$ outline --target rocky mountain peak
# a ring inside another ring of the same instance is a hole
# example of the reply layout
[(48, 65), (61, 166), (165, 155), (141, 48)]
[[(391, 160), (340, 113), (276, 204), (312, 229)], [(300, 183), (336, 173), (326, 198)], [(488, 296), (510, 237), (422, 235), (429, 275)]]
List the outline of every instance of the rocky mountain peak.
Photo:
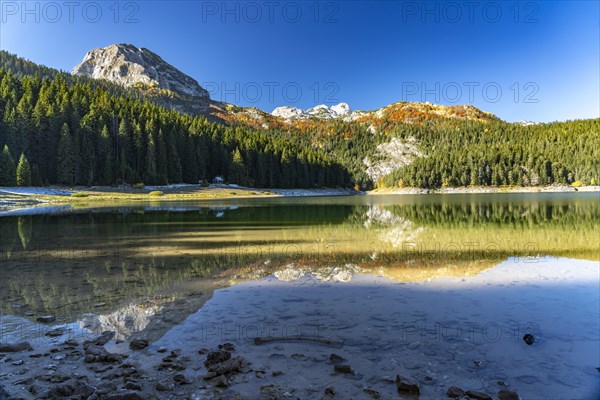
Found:
[(172, 102), (166, 105), (184, 112), (202, 112), (208, 105), (210, 101), (209, 93), (199, 85), (197, 81), (177, 69), (165, 61), (161, 57), (146, 48), (138, 48), (130, 44), (114, 44), (103, 48), (93, 49), (86, 54), (82, 62), (73, 69), (72, 74), (85, 76), (96, 79), (104, 79), (126, 87), (134, 87), (146, 91), (160, 93), (166, 91), (179, 96), (181, 101)]
[(330, 107), (326, 105), (322, 104), (306, 110), (299, 109), (299, 108), (287, 106), (277, 107), (272, 113), (273, 116), (280, 117), (287, 121), (306, 119), (310, 118), (325, 119), (330, 119), (343, 117), (349, 115), (351, 111), (350, 106), (346, 103), (340, 103)]

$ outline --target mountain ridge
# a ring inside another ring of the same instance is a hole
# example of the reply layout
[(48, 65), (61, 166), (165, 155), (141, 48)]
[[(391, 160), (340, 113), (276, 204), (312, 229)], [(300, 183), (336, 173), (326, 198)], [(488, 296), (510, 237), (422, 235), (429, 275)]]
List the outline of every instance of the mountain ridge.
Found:
[[(386, 116), (397, 122), (412, 123), (431, 118), (450, 118), (484, 120), (499, 119), (494, 115), (469, 105), (448, 106), (414, 102), (398, 102), (370, 111), (357, 110), (353, 111), (346, 102), (331, 106), (320, 104), (306, 110), (286, 105), (275, 108), (272, 113), (253, 107), (243, 107), (211, 100), (208, 91), (201, 87), (197, 81), (164, 60), (157, 54), (143, 47), (139, 48), (131, 44), (122, 43), (94, 49), (87, 52), (82, 62), (73, 68), (72, 74), (84, 76), (94, 79), (104, 79), (122, 86), (139, 90), (149, 95), (166, 93), (165, 99), (160, 104), (178, 111), (206, 116), (219, 122), (248, 124), (257, 129), (267, 129), (271, 127), (283, 127), (304, 122), (316, 122), (341, 119), (347, 122), (357, 121), (377, 126)], [(370, 129), (375, 132), (375, 128)]]

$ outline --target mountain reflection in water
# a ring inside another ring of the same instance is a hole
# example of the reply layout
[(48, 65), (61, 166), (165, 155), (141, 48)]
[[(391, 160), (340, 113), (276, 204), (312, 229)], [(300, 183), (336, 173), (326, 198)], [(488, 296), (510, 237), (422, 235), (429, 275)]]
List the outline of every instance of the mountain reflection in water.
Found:
[(384, 196), (364, 196), (325, 198), (236, 200), (211, 203), (160, 203), (63, 210), (57, 213), (0, 217), (0, 266), (2, 273), (0, 284), (0, 314), (24, 316), (33, 321), (37, 315), (54, 314), (68, 322), (82, 319), (84, 314), (102, 315), (120, 327), (125, 336), (143, 327), (138, 324), (119, 319), (120, 310), (136, 307), (149, 299), (172, 303), (198, 292), (209, 297), (213, 289), (248, 279), (259, 279), (274, 273), (288, 278), (310, 274), (347, 282), (354, 273), (373, 273), (402, 281), (418, 282), (442, 276), (466, 277), (475, 275), (510, 257), (537, 262), (545, 256), (567, 257), (594, 260), (600, 259), (598, 242), (590, 239), (599, 236), (600, 204), (597, 193), (575, 194)]

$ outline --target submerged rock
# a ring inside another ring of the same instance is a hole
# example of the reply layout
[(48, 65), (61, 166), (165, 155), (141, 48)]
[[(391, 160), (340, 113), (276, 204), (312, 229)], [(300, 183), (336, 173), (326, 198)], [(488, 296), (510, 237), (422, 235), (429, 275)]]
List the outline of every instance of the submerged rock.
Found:
[(47, 332), (45, 335), (51, 337), (55, 337), (62, 336), (64, 333), (65, 332), (63, 328), (57, 328)]
[(329, 386), (325, 388), (324, 393), (327, 396), (333, 397), (334, 396), (336, 392), (334, 387), (333, 386)]
[(21, 342), (12, 344), (6, 343), (0, 343), (0, 353), (8, 353), (26, 351), (32, 350), (32, 348), (29, 342)]
[(145, 348), (149, 345), (149, 341), (144, 339), (135, 339), (130, 342), (129, 347), (132, 350), (141, 350)]
[(157, 383), (155, 387), (157, 391), (165, 392), (166, 391), (170, 391), (174, 390), (174, 384), (170, 382), (165, 381), (161, 381)]
[(211, 366), (228, 360), (231, 359), (231, 354), (229, 351), (219, 350), (217, 351), (212, 351), (207, 354), (207, 357), (204, 363), (205, 367), (210, 368)]
[(501, 400), (521, 400), (521, 398), (516, 392), (509, 390), (503, 389), (498, 392), (498, 399)]
[(228, 351), (230, 352), (235, 350), (235, 346), (231, 343), (228, 342), (223, 344), (218, 345), (218, 349)]
[(414, 380), (397, 375), (396, 380), (397, 391), (401, 394), (405, 394), (420, 395), (420, 389), (418, 383)]
[(523, 336), (523, 340), (524, 340), (526, 344), (531, 345), (535, 342), (535, 337), (531, 334), (526, 334)]
[(127, 382), (124, 386), (125, 389), (131, 390), (138, 391), (142, 390), (142, 386), (134, 382), (130, 381), (131, 382)]
[(466, 396), (466, 392), (462, 389), (456, 386), (453, 386), (449, 387), (446, 393), (448, 397), (453, 398), (462, 398)]
[(55, 386), (51, 388), (47, 391), (43, 397), (52, 399), (57, 398), (69, 397), (86, 398), (90, 397), (95, 391), (95, 389), (88, 385), (82, 382), (72, 381), (74, 382), (67, 383), (60, 385)]
[(229, 381), (226, 377), (221, 375), (222, 376), (217, 376), (214, 381), (215, 386), (218, 387), (223, 388), (227, 388), (229, 385)]
[(232, 372), (238, 372), (242, 369), (244, 361), (242, 357), (237, 356), (228, 360), (224, 361), (220, 363), (213, 364), (208, 368), (209, 372), (212, 372), (218, 375), (223, 375), (228, 374)]
[(338, 373), (350, 374), (354, 372), (353, 371), (350, 365), (340, 364), (334, 366), (334, 371)]
[(466, 393), (469, 398), (477, 400), (493, 400), (493, 398), (489, 395), (487, 393), (476, 391), (472, 391), (470, 390), (466, 392)]
[(104, 331), (103, 333), (90, 342), (94, 344), (94, 345), (101, 346), (105, 345), (107, 343), (114, 338), (116, 332), (112, 331)]
[(178, 374), (173, 377), (174, 381), (181, 385), (191, 384), (193, 381), (192, 379), (182, 374)]
[(56, 321), (56, 317), (51, 315), (46, 315), (48, 316), (41, 316), (36, 319), (38, 322), (43, 323), (51, 323), (55, 321)]
[(377, 400), (381, 398), (381, 396), (380, 392), (377, 391), (372, 389), (367, 388), (363, 390), (366, 394), (372, 398)]
[(104, 397), (102, 397), (106, 400), (143, 400), (144, 398), (138, 393), (130, 391), (126, 391), (126, 392), (110, 394)]
[(114, 363), (120, 362), (123, 360), (123, 356), (119, 354), (113, 353), (109, 353), (104, 347), (93, 344), (88, 344), (84, 347), (86, 356), (84, 360), (87, 363), (99, 362)]

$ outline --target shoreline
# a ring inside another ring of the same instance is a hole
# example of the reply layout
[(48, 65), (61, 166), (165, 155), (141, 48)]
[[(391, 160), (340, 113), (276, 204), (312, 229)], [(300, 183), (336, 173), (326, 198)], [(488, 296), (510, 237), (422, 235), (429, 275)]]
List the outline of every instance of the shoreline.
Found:
[(298, 189), (262, 189), (243, 187), (236, 185), (211, 185), (207, 187), (189, 184), (178, 184), (162, 186), (146, 186), (142, 188), (98, 186), (86, 187), (77, 186), (73, 187), (56, 186), (42, 187), (0, 187), (0, 215), (9, 215), (42, 214), (55, 208), (63, 208), (71, 206), (85, 207), (100, 206), (110, 202), (131, 203), (174, 201), (203, 201), (260, 198), (320, 197), (365, 195), (370, 196), (393, 195), (458, 194), (506, 194), (529, 193), (600, 193), (600, 186), (583, 186), (577, 188), (570, 186), (510, 187), (464, 187), (433, 189), (411, 188), (386, 188), (363, 191), (348, 188)]
[(434, 189), (410, 188), (390, 188), (376, 189), (366, 192), (369, 195), (410, 194), (486, 194), (491, 193), (495, 194), (524, 193), (565, 193), (588, 192), (600, 192), (600, 186), (587, 186), (575, 187), (564, 185), (552, 185), (550, 186), (507, 187), (478, 186), (472, 187), (457, 187)]

